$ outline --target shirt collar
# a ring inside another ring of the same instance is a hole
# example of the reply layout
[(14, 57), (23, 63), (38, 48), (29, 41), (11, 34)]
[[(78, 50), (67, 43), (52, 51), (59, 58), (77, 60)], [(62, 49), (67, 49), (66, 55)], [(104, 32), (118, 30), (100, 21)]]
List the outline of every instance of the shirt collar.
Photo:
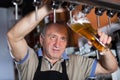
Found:
[[(69, 59), (67, 54), (64, 52), (62, 56), (63, 59)], [(43, 56), (41, 48), (39, 48), (38, 51), (38, 56)]]

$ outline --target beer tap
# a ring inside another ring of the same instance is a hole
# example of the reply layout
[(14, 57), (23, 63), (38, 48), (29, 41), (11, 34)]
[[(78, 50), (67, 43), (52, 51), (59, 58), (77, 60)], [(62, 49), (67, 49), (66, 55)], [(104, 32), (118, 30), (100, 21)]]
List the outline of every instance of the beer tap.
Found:
[(120, 23), (120, 12), (117, 13), (118, 20)]
[(63, 1), (61, 5), (62, 8), (66, 8), (71, 4), (69, 2)]
[(15, 7), (15, 20), (18, 20), (18, 5), (22, 4), (23, 0), (12, 0), (12, 2)]
[(71, 3), (69, 4), (71, 5), (67, 6), (68, 12), (69, 10), (70, 19), (70, 23), (72, 23), (72, 12), (75, 8), (74, 9), (75, 5)]
[(82, 11), (85, 15), (90, 13), (90, 12), (93, 8), (93, 6), (86, 5), (82, 5)]
[[(33, 1), (33, 5), (35, 8), (35, 19), (38, 20), (38, 9), (41, 3), (41, 0), (35, 0)], [(38, 34), (40, 31), (40, 25), (38, 25), (36, 26), (37, 32)]]
[(40, 0), (34, 0), (33, 4), (35, 8), (35, 17), (37, 21), (38, 15), (38, 7), (40, 6), (41, 2)]
[(59, 7), (59, 1), (53, 0), (51, 4), (53, 10), (54, 22), (55, 24), (56, 22), (56, 9), (60, 8)]
[(95, 12), (97, 19), (97, 23), (98, 29), (101, 25), (100, 24), (100, 16), (102, 16), (105, 11), (105, 9), (101, 8), (95, 8)]
[(107, 28), (107, 33), (111, 32), (109, 30), (109, 29), (111, 26), (111, 22), (110, 18), (112, 18), (116, 13), (116, 11), (114, 10), (107, 10), (107, 13), (106, 13), (108, 17), (108, 24), (109, 26)]

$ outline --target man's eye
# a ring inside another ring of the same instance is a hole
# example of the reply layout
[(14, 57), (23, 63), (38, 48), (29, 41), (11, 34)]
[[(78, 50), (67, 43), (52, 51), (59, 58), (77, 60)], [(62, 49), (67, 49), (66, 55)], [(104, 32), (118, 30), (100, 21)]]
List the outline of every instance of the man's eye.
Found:
[(61, 37), (61, 41), (67, 41), (67, 39), (63, 37), (62, 39)]
[(54, 36), (50, 36), (51, 41), (52, 40), (56, 40), (56, 37)]

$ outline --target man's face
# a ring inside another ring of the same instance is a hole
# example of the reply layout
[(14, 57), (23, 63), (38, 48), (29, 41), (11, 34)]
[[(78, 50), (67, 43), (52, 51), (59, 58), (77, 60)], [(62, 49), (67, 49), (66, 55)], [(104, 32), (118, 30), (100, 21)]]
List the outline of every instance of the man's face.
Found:
[(46, 32), (46, 34), (41, 36), (41, 41), (40, 39), (41, 44), (43, 47), (43, 55), (48, 58), (51, 59), (56, 59), (56, 60), (60, 59), (65, 49), (67, 44), (68, 38), (67, 33), (68, 35), (66, 28), (65, 28), (61, 25), (50, 25), (52, 26), (48, 28)]

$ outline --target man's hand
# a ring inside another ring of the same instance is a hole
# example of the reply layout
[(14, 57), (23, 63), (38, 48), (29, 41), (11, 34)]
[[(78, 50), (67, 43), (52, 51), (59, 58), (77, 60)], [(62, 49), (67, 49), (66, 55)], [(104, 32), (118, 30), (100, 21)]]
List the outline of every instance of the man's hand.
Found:
[[(50, 12), (51, 14), (53, 12), (52, 5), (52, 0), (42, 0), (41, 3), (40, 7), (41, 6), (46, 6), (47, 8)], [(65, 11), (66, 9), (59, 6), (61, 4), (58, 4), (58, 8), (56, 9), (56, 13), (60, 13)]]
[(99, 39), (103, 44), (108, 45), (110, 44), (112, 40), (111, 36), (109, 36), (103, 32), (99, 31), (98, 30), (98, 34), (100, 38)]
[[(112, 37), (106, 34), (105, 33), (98, 30), (98, 34), (99, 38), (100, 41), (107, 46), (108, 45), (110, 45), (112, 40)], [(88, 43), (89, 45), (93, 45), (92, 44), (89, 40)], [(108, 47), (109, 47), (110, 46), (108, 46)]]

